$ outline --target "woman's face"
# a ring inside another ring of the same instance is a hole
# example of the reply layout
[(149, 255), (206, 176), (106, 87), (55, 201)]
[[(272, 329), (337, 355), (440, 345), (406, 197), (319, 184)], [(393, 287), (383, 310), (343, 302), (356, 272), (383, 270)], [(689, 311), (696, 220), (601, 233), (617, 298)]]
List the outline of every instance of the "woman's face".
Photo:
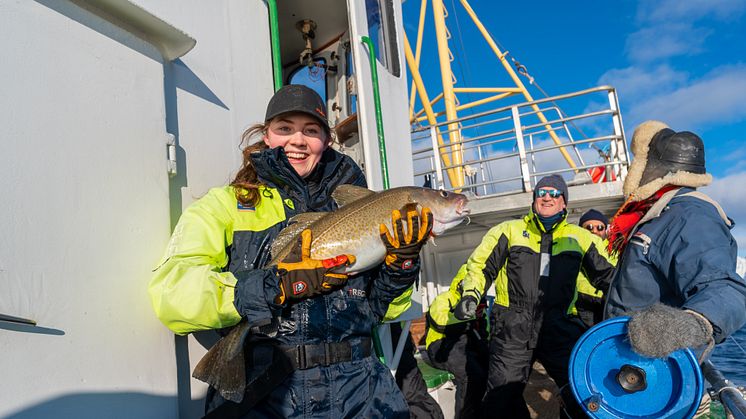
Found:
[(270, 121), (267, 131), (263, 139), (269, 148), (282, 147), (291, 165), (299, 176), (305, 177), (311, 173), (321, 159), (322, 154), (329, 144), (329, 139), (324, 129), (317, 119), (303, 113), (290, 113), (277, 116)]

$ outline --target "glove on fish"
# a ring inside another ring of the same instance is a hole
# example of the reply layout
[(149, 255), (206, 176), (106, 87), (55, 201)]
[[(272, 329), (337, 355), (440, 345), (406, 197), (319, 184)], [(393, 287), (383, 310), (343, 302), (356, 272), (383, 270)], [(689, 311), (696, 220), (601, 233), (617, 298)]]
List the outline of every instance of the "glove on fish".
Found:
[(353, 264), (356, 258), (352, 255), (342, 255), (323, 260), (311, 259), (310, 254), (312, 239), (312, 230), (306, 229), (301, 234), (300, 240), (287, 257), (276, 266), (280, 283), (280, 292), (274, 302), (278, 304), (283, 304), (287, 301), (297, 301), (328, 293), (344, 285), (348, 278), (347, 274), (333, 272), (334, 268)]
[(650, 357), (660, 358), (665, 357), (675, 350), (690, 347), (696, 348), (704, 345), (713, 339), (711, 325), (705, 317), (697, 313), (660, 304), (656, 304), (646, 309), (632, 314), (628, 327), (628, 334), (633, 350), (639, 354)]
[(407, 225), (407, 231), (405, 235), (404, 230), (402, 216), (399, 210), (392, 211), (392, 225), (394, 229), (393, 236), (384, 223), (379, 225), (380, 236), (386, 248), (385, 263), (392, 273), (400, 275), (405, 274), (417, 265), (420, 251), (427, 241), (433, 227), (433, 220), (431, 210), (425, 206), (420, 215), (415, 208), (409, 208), (406, 213)]
[(453, 311), (454, 313), (454, 317), (459, 320), (467, 320), (475, 318), (477, 310), (478, 304), (477, 298), (472, 295), (464, 295), (460, 300), (455, 307)]

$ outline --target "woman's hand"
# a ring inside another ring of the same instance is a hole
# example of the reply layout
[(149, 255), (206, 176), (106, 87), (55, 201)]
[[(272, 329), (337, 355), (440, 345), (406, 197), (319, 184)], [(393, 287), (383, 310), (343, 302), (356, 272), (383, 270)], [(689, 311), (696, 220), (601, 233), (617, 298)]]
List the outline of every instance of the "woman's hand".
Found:
[(406, 212), (407, 230), (405, 235), (402, 216), (399, 210), (392, 211), (392, 225), (394, 229), (393, 235), (384, 224), (380, 224), (379, 229), (381, 237), (387, 251), (385, 259), (385, 263), (390, 270), (395, 273), (403, 273), (412, 269), (418, 263), (420, 251), (429, 238), (433, 225), (432, 212), (425, 206), (419, 215), (416, 209), (411, 209)]
[(287, 257), (277, 265), (280, 284), (280, 293), (274, 301), (278, 304), (283, 304), (287, 301), (298, 301), (328, 293), (340, 287), (344, 286), (348, 278), (347, 274), (333, 272), (334, 268), (351, 265), (355, 262), (355, 257), (351, 255), (342, 255), (322, 260), (312, 259), (310, 255), (312, 239), (312, 233), (310, 229), (306, 229), (301, 233), (300, 240)]

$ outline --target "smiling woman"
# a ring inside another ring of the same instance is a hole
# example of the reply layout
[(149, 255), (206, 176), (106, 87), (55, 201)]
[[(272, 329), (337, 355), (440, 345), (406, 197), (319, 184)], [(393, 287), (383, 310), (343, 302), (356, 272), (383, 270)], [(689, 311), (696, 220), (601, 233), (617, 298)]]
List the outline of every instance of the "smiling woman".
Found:
[(321, 158), (322, 154), (331, 142), (328, 132), (328, 128), (322, 126), (318, 119), (301, 112), (293, 112), (281, 115), (271, 120), (263, 137), (263, 141), (269, 148), (282, 147), (284, 150), (289, 162), (299, 176), (305, 178), (316, 166)]
[[(409, 418), (408, 406), (389, 370), (373, 356), (371, 330), (382, 320), (390, 303), (412, 285), (419, 274), (419, 252), (430, 235), (434, 219), (414, 208), (402, 215), (387, 208), (396, 236), (384, 225), (371, 228), (373, 241), (379, 240), (382, 257), (351, 273), (344, 268), (363, 259), (342, 249), (329, 257), (312, 255), (313, 229), (293, 230), (292, 217), (319, 217), (339, 208), (331, 194), (344, 186), (366, 187), (364, 174), (351, 158), (330, 148), (331, 138), (324, 101), (313, 89), (302, 85), (288, 85), (277, 91), (268, 104), (264, 123), (252, 126), (243, 135), (243, 165), (229, 186), (214, 188), (184, 211), (176, 226), (166, 254), (151, 280), (149, 291), (157, 317), (176, 334), (237, 326), (210, 350), (195, 369), (193, 376), (211, 385), (206, 402), (206, 417), (296, 417), (307, 414), (328, 417), (332, 411), (342, 417), (385, 415), (392, 418)], [(285, 254), (273, 246), (282, 242), (281, 233), (289, 235)], [(403, 237), (404, 222), (421, 232)]]

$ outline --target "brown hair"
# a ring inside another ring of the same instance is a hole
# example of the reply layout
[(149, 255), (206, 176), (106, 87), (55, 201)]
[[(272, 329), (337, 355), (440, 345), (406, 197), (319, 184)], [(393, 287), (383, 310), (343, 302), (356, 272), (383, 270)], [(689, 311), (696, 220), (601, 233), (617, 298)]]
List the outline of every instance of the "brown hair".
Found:
[(259, 134), (266, 135), (269, 123), (256, 124), (248, 128), (241, 136), (241, 145), (248, 144), (242, 149), (243, 163), (230, 185), (234, 187), (236, 199), (243, 205), (250, 206), (256, 206), (260, 198), (258, 189), (261, 185), (258, 179), (256, 169), (253, 165), (250, 157), (252, 153), (258, 152), (268, 148), (264, 141), (261, 140), (253, 144), (249, 144), (250, 140), (255, 136)]

